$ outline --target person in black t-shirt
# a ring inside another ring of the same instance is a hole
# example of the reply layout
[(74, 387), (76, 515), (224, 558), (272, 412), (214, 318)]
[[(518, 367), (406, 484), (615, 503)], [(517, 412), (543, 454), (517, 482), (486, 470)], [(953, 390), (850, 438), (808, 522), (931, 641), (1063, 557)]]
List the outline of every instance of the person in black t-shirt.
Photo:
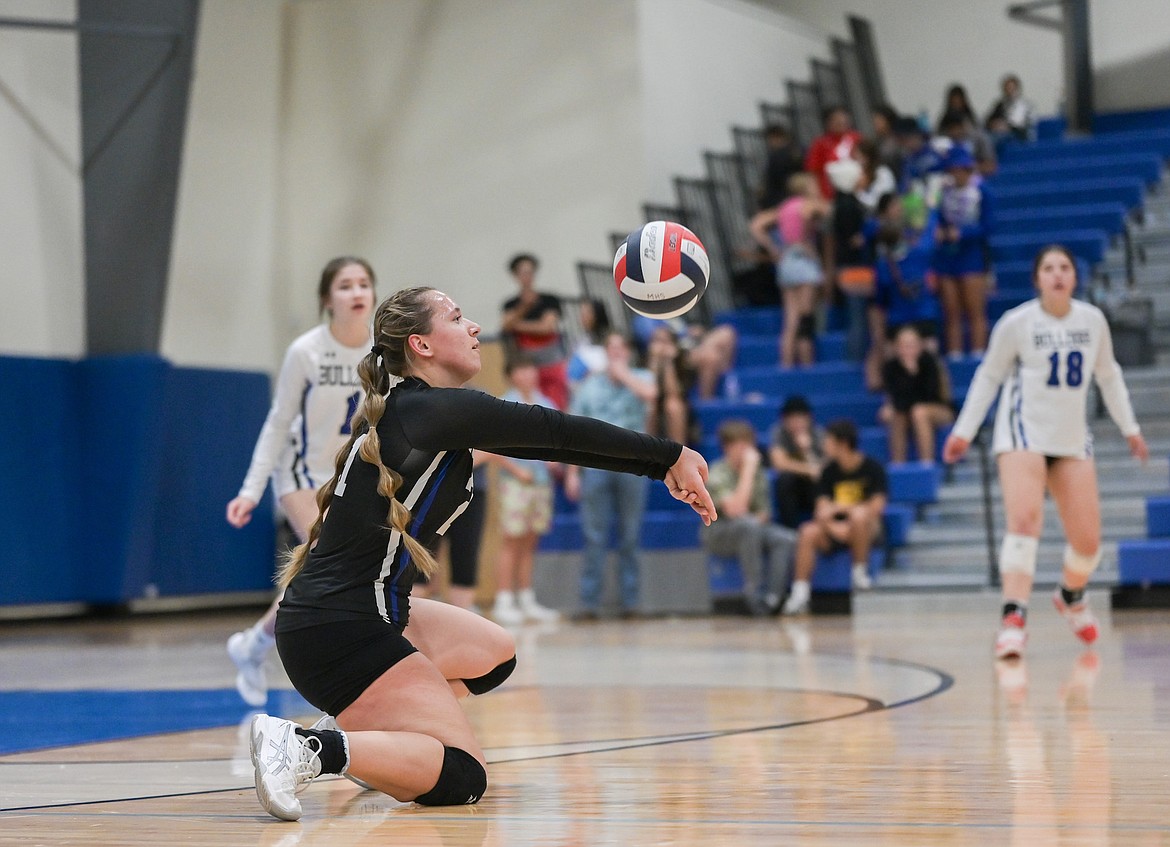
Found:
[(501, 332), (505, 339), (509, 358), (521, 353), (538, 367), (540, 392), (553, 401), (559, 410), (566, 410), (569, 400), (568, 355), (560, 330), (562, 310), (559, 298), (551, 294), (537, 292), (535, 288), (535, 276), (539, 263), (535, 256), (520, 253), (509, 262), (509, 269), (520, 288), (520, 293), (503, 304), (502, 311)]
[(775, 475), (773, 490), (778, 522), (783, 526), (795, 529), (811, 516), (817, 496), (817, 483), (824, 461), (821, 432), (814, 425), (812, 408), (807, 399), (799, 395), (789, 395), (780, 410), (779, 419), (770, 431), (768, 456)]
[(922, 337), (914, 325), (905, 325), (898, 330), (894, 340), (894, 356), (884, 363), (882, 375), (886, 398), (878, 416), (888, 427), (891, 461), (906, 462), (908, 455), (908, 433), (912, 428), (919, 461), (925, 463), (934, 463), (936, 430), (952, 423), (955, 416), (950, 401), (949, 381), (946, 370), (935, 355), (926, 350)]
[(850, 420), (839, 420), (826, 427), (824, 450), (829, 461), (820, 474), (814, 517), (800, 527), (795, 558), (795, 575), (790, 595), (784, 606), (785, 615), (806, 612), (811, 592), (810, 581), (816, 565), (816, 554), (843, 548), (851, 550), (853, 565), (852, 576), (854, 589), (868, 589), (872, 584), (867, 571), (870, 550), (880, 534), (882, 514), (886, 504), (887, 484), (886, 473), (881, 464), (857, 450), (858, 429)]
[(708, 524), (718, 516), (706, 486), (707, 464), (699, 454), (677, 443), (540, 406), (508, 402), (461, 387), (480, 371), (479, 329), (448, 296), (430, 287), (399, 290), (380, 305), (374, 315), (372, 348), (356, 368), (364, 391), (348, 443), (338, 454), (334, 477), (319, 491), (319, 517), (280, 575), (285, 592), (276, 620), (276, 645), (290, 680), (304, 699), (327, 714), (313, 729), (263, 714), (253, 718), (250, 736), (256, 790), (262, 806), (275, 817), (295, 821), (303, 813), (298, 793), (318, 774), (346, 774), (401, 801), (433, 806), (477, 803), (487, 787), (486, 759), (457, 697), (488, 692), (505, 681), (515, 667), (515, 641), (505, 629), (463, 608), (410, 596), (417, 572), (432, 574), (436, 565), (426, 546), (447, 532), (472, 498), (473, 448), (512, 458), (563, 462), (661, 479)]

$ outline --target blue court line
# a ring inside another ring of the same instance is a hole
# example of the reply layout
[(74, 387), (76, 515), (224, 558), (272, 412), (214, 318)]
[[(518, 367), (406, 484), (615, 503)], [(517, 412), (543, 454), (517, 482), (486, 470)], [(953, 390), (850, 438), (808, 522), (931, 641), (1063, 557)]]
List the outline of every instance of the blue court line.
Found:
[[(0, 691), (0, 755), (151, 735), (235, 725), (253, 710), (244, 704), (236, 689), (146, 690)], [(280, 690), (270, 692), (267, 708), (271, 714), (286, 716), (311, 714), (316, 711), (296, 692)]]

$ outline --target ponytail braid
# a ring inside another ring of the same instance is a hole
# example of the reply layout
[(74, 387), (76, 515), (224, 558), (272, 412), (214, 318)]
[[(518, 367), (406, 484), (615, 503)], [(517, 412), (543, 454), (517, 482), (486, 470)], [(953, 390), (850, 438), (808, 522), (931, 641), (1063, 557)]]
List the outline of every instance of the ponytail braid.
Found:
[(431, 327), (431, 306), (426, 297), (433, 289), (426, 286), (399, 290), (377, 308), (374, 321), (374, 342), (371, 350), (358, 365), (357, 372), (363, 389), (363, 400), (351, 423), (352, 436), (335, 458), (335, 474), (317, 493), (318, 515), (310, 529), (308, 539), (293, 550), (279, 572), (278, 585), (285, 589), (303, 568), (309, 552), (318, 540), (323, 522), (349, 455), (359, 437), (366, 436), (358, 452), (362, 460), (377, 467), (379, 475), (377, 492), (389, 500), (387, 526), (399, 533), (416, 568), (429, 578), (437, 570), (437, 563), (427, 549), (408, 532), (412, 514), (395, 496), (403, 481), (401, 475), (386, 466), (382, 460), (377, 426), (383, 416), (389, 390), (410, 371), (405, 342), (410, 335), (430, 333)]

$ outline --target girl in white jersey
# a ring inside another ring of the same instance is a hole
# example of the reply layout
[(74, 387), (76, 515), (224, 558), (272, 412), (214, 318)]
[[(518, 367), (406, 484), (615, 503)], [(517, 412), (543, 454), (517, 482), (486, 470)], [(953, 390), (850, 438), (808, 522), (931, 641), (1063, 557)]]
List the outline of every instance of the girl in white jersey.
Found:
[(1040, 296), (1007, 312), (994, 327), (987, 352), (972, 381), (964, 406), (944, 447), (944, 460), (952, 463), (963, 457), (996, 396), (1000, 392), (993, 439), (1005, 509), (1006, 531), (999, 559), (1004, 603), (1002, 623), (995, 645), (996, 658), (1021, 657), (1026, 640), (1025, 621), (1034, 576), (1046, 486), (1054, 499), (1066, 536), (1061, 584), (1053, 597), (1056, 607), (1082, 642), (1093, 643), (1099, 631), (1083, 592), (1100, 559), (1100, 513), (1091, 435), (1086, 424), (1086, 400), (1090, 380), (1095, 378), (1108, 411), (1128, 442), (1131, 453), (1144, 463), (1149, 452), (1136, 422), (1120, 367), (1115, 360), (1108, 325), (1100, 309), (1072, 298), (1077, 281), (1075, 260), (1066, 247), (1055, 245), (1043, 249), (1034, 261), (1033, 278)]
[[(375, 277), (372, 267), (363, 259), (346, 256), (333, 259), (322, 270), (318, 289), (319, 309), (329, 315), (328, 324), (319, 324), (293, 341), (288, 349), (275, 388), (273, 402), (258, 439), (245, 480), (237, 496), (227, 506), (227, 521), (238, 529), (247, 524), (271, 477), (273, 490), (301, 543), (317, 515), (316, 490), (333, 476), (335, 456), (351, 436), (350, 422), (363, 397), (356, 367), (370, 349)], [(278, 597), (261, 619), (248, 629), (230, 636), (227, 652), (238, 667), (236, 685), (243, 699), (252, 706), (263, 706), (267, 700), (267, 682), (263, 662), (273, 646)]]

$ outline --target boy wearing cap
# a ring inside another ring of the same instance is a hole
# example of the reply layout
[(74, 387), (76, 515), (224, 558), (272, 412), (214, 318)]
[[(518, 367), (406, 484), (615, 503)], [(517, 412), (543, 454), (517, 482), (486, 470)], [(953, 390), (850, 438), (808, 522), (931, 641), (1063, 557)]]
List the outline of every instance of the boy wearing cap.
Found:
[(743, 576), (745, 598), (752, 615), (761, 616), (779, 610), (780, 594), (787, 582), (797, 535), (793, 530), (772, 523), (771, 504), (755, 430), (749, 422), (742, 420), (727, 420), (717, 431), (724, 457), (711, 464), (707, 484), (721, 519), (700, 531), (704, 546), (712, 555), (737, 557)]

